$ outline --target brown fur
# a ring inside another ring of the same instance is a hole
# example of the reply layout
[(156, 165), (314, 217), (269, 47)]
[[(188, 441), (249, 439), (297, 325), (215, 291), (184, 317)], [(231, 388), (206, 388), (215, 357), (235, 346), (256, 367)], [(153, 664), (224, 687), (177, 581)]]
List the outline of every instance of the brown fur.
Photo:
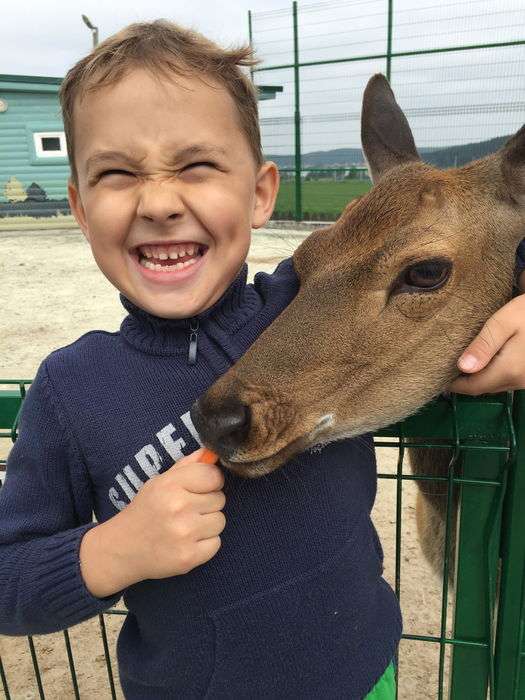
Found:
[[(358, 435), (401, 420), (444, 391), (458, 375), (457, 359), (488, 318), (511, 296), (516, 249), (525, 229), (524, 191), (525, 129), (518, 133), (501, 151), (459, 169), (439, 170), (418, 160), (410, 129), (383, 76), (373, 76), (365, 92), (363, 110), (363, 145), (375, 181), (372, 191), (347, 207), (334, 225), (311, 234), (298, 248), (293, 257), (301, 288), (292, 302), (245, 354), (199, 401), (191, 413), (208, 446), (220, 453), (223, 464), (241, 475), (255, 477), (274, 470), (295, 454), (315, 444)], [(395, 293), (395, 282), (409, 264), (432, 258), (447, 258), (453, 265), (449, 281), (435, 292)], [(439, 484), (430, 487), (426, 481), (418, 504), (418, 522), (428, 557), (436, 563), (437, 523), (443, 523), (445, 497)], [(249, 406), (251, 422), (235, 445), (226, 451), (209, 427), (225, 406)], [(444, 473), (446, 458), (422, 453), (414, 461), (416, 471)]]
[[(442, 576), (446, 543), (447, 489), (447, 481), (418, 481), (419, 489), (416, 504), (416, 520), (420, 543), (424, 554), (436, 573)], [(418, 448), (410, 450), (410, 464), (414, 474), (424, 476), (447, 477), (453, 450), (446, 449)], [(453, 489), (450, 528), (450, 543), (448, 552), (449, 564), (449, 579), (451, 583), (454, 579), (454, 567), (456, 548), (456, 537), (458, 494), (457, 484)]]

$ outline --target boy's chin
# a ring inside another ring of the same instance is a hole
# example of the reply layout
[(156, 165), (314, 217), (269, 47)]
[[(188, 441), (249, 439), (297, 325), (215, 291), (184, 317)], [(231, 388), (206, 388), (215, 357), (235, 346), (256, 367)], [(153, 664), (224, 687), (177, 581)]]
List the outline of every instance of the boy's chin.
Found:
[[(209, 293), (197, 294), (194, 291), (190, 299), (174, 294), (160, 294), (155, 297), (151, 295), (139, 295), (135, 304), (151, 314), (161, 318), (175, 320), (185, 319), (194, 317), (200, 314), (215, 304), (214, 297), (210, 298)], [(218, 298), (224, 293), (221, 292)]]
[(144, 279), (133, 280), (133, 292), (131, 297), (123, 290), (123, 294), (138, 306), (151, 314), (161, 318), (177, 320), (195, 317), (202, 313), (217, 303), (234, 282), (245, 261), (243, 257), (232, 271), (231, 266), (221, 270), (213, 269), (215, 265), (209, 266), (202, 275), (202, 262), (197, 273), (188, 279), (177, 281), (152, 280)]
[(146, 305), (138, 304), (143, 308), (150, 313), (158, 317), (170, 320), (178, 320), (190, 318), (196, 316), (207, 308), (199, 304), (179, 302), (175, 300), (169, 302), (158, 302), (160, 303), (151, 302)]

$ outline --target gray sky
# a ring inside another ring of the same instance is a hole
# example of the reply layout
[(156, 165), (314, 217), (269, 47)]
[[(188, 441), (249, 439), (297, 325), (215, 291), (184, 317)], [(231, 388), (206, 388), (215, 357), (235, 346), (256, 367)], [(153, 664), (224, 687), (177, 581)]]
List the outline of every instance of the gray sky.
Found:
[[(265, 66), (288, 64), (293, 58), (291, 3), (284, 0), (231, 0), (227, 2), (150, 0), (138, 2), (127, 0), (29, 0), (23, 3), (12, 0), (4, 3), (0, 25), (0, 73), (60, 76), (91, 48), (91, 34), (79, 17), (84, 12), (100, 29), (101, 40), (131, 22), (164, 17), (192, 27), (224, 45), (248, 40), (247, 9), (254, 13), (254, 44)], [(406, 110), (419, 146), (441, 146), (485, 139), (513, 132), (525, 121), (525, 46), (395, 59), (392, 68), (392, 83), (401, 106)], [(525, 28), (525, 0), (394, 0), (394, 52), (469, 44), (490, 43), (523, 39)], [(385, 60), (371, 60), (301, 69), (302, 138), (304, 151), (359, 145), (359, 115), (362, 92), (370, 74), (385, 70)], [(308, 61), (384, 53), (386, 44), (386, 0), (328, 0), (323, 3), (299, 0), (299, 37), (301, 60)], [(285, 69), (257, 73), (256, 83), (282, 85), (283, 91), (276, 100), (261, 103), (260, 110), (264, 146), (267, 153), (291, 153), (293, 149), (293, 70)]]
[(16, 0), (7, 0), (3, 5), (0, 26), (0, 73), (62, 76), (70, 66), (91, 49), (91, 33), (81, 20), (81, 13), (86, 14), (99, 29), (100, 41), (133, 21), (147, 21), (163, 17), (198, 30), (221, 43), (248, 41), (247, 13), (249, 9), (259, 10), (283, 7), (283, 0), (229, 0), (225, 2), (215, 2), (203, 0), (144, 0), (137, 2), (126, 0), (27, 0), (23, 3)]

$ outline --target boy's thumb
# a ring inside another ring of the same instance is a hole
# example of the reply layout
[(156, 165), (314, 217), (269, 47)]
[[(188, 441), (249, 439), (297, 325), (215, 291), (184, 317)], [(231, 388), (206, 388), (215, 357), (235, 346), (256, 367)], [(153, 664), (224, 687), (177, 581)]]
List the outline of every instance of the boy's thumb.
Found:
[(471, 373), (479, 371), (485, 367), (502, 347), (512, 334), (513, 330), (500, 320), (501, 309), (489, 319), (475, 338), (466, 349), (459, 359), (458, 364), (459, 369), (465, 373)]
[(203, 447), (190, 454), (185, 456), (178, 460), (175, 464), (179, 465), (183, 463), (194, 462), (204, 463), (209, 464), (214, 464), (218, 461), (218, 456), (213, 452), (207, 448)]

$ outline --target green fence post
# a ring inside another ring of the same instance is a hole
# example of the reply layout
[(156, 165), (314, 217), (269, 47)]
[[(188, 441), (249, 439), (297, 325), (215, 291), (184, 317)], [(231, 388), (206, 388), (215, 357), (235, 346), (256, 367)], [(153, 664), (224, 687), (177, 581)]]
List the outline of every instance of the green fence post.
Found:
[(295, 135), (295, 221), (302, 221), (302, 193), (301, 170), (301, 128), (300, 105), (299, 65), (298, 23), (297, 12), (297, 0), (293, 1), (293, 23), (294, 45), (294, 75), (295, 97), (294, 111)]
[(518, 391), (514, 397), (514, 421), (516, 432), (516, 459), (510, 474), (507, 494), (504, 506), (503, 531), (501, 554), (502, 560), (500, 595), (495, 663), (496, 700), (523, 700), (525, 696), (525, 673), (521, 662), (523, 654), (523, 626), (524, 622), (523, 593), (525, 557), (525, 391)]
[(11, 700), (11, 696), (9, 690), (8, 683), (7, 685), (7, 680), (4, 669), (1, 656), (0, 657), (0, 678), (2, 681), (2, 685), (4, 692), (6, 700)]
[(393, 23), (393, 0), (388, 0), (388, 4), (387, 35), (387, 40), (386, 63), (386, 76), (390, 84), (391, 76), (392, 43)]
[[(467, 445), (474, 440), (487, 446), (482, 451), (473, 449), (464, 451), (461, 477), (478, 483), (461, 484), (456, 582), (455, 593), (454, 639), (477, 642), (479, 646), (454, 645), (453, 649), (450, 685), (450, 700), (486, 700), (488, 686), (491, 690), (492, 699), (494, 690), (493, 641), (493, 621), (495, 605), (502, 509), (507, 477), (507, 471), (510, 466), (513, 432), (510, 394), (506, 400), (497, 401), (496, 395), (479, 406), (463, 398), (460, 404), (465, 412), (464, 417), (469, 423), (462, 442)], [(488, 407), (492, 404), (498, 413), (489, 420), (484, 422), (479, 407)], [(478, 482), (482, 479), (497, 482), (498, 486), (484, 486)], [(508, 446), (508, 452), (493, 451), (490, 446)], [(482, 440), (474, 437), (482, 434)]]
[[(248, 10), (248, 23), (249, 43), (253, 50), (253, 37), (252, 18), (252, 14), (251, 10)], [(250, 75), (253, 83), (253, 66), (250, 66)]]
[[(525, 45), (525, 40), (518, 40), (514, 41), (498, 42), (482, 44), (461, 45), (443, 48), (418, 50), (394, 52), (391, 53), (392, 58), (401, 57), (409, 57), (466, 51), (493, 48), (501, 48)], [(332, 65), (341, 63), (360, 62), (373, 60), (386, 59), (387, 55), (384, 53), (366, 55), (314, 61), (307, 61), (300, 63), (300, 67), (306, 67), (318, 65)], [(257, 72), (289, 69), (294, 67), (294, 63), (277, 64), (253, 69)]]

